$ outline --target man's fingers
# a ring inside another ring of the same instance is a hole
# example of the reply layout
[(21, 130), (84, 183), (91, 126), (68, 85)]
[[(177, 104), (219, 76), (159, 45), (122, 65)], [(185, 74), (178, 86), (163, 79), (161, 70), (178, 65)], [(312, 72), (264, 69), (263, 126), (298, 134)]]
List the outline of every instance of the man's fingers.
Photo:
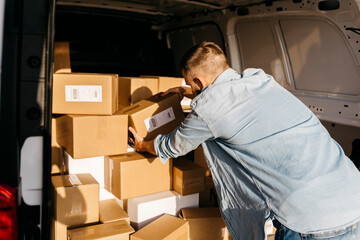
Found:
[(137, 133), (132, 127), (129, 127), (129, 130), (132, 134), (134, 138), (135, 142), (143, 141), (143, 138), (139, 135)]
[(130, 138), (128, 142), (131, 147), (135, 147), (135, 143), (133, 139)]
[(129, 130), (133, 135), (134, 136), (138, 133), (131, 127), (128, 128)]
[(169, 94), (169, 93), (173, 93), (175, 92), (171, 89), (170, 89), (166, 91), (161, 94), (161, 96), (165, 96)]
[(182, 95), (182, 88), (180, 87), (173, 87), (175, 88), (171, 88), (166, 91), (160, 95), (163, 96), (164, 96), (171, 93), (175, 93), (181, 95)]

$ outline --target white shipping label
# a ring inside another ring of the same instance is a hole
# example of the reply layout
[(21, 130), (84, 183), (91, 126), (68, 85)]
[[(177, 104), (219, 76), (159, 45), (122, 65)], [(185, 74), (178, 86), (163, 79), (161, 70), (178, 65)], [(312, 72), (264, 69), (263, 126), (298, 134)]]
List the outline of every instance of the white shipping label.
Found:
[(100, 85), (65, 85), (65, 98), (66, 102), (102, 102), (102, 86)]
[(169, 108), (151, 117), (144, 120), (147, 130), (149, 133), (158, 128), (174, 120), (175, 118), (174, 112), (172, 108), (172, 107)]

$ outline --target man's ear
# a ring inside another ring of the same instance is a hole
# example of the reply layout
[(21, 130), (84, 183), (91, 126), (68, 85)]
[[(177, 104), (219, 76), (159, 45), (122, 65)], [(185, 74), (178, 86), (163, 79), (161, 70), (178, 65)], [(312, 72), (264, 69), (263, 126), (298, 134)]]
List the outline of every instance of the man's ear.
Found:
[(198, 77), (194, 79), (195, 84), (201, 89), (202, 89), (209, 85), (207, 81), (206, 82), (205, 78), (201, 77)]

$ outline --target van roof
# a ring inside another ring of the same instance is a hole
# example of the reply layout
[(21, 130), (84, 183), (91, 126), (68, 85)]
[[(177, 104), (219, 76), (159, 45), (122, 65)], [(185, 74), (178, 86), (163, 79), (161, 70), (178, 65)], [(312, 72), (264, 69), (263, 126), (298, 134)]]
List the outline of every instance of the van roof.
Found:
[(142, 0), (67, 0), (58, 0), (56, 5), (66, 7), (77, 7), (101, 10), (120, 11), (132, 18), (142, 19), (147, 21), (151, 21), (156, 24), (165, 22), (169, 20), (176, 19), (188, 16), (194, 16), (200, 13), (204, 14), (216, 11), (240, 7), (244, 7), (261, 4), (272, 5), (272, 2), (279, 1), (281, 0), (152, 0), (148, 1)]

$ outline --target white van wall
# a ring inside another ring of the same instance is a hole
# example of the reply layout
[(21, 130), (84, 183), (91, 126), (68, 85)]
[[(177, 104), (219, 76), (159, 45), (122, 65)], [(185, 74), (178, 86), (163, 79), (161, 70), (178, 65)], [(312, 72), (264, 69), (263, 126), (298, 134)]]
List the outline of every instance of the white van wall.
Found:
[[(360, 35), (348, 28), (360, 28), (360, 17), (357, 5), (360, 1), (347, 0), (339, 1), (339, 9), (319, 9), (321, 0), (296, 2), (291, 1), (276, 1), (269, 5), (264, 4), (251, 6), (235, 11), (228, 10), (224, 11), (222, 17), (217, 13), (186, 20), (181, 24), (177, 23), (176, 30), (170, 33), (175, 36), (185, 32), (191, 33), (191, 28), (183, 27), (189, 25), (196, 26), (196, 31), (210, 22), (216, 23), (219, 27), (219, 33), (225, 37), (224, 44), (231, 67), (240, 72), (249, 67), (261, 68), (274, 77), (280, 84), (291, 92), (313, 111), (324, 124), (332, 136), (344, 149), (348, 156), (351, 152), (353, 140), (360, 137), (359, 131), (360, 127), (360, 53)], [(170, 37), (167, 44), (176, 51), (175, 37)], [(211, 40), (211, 35), (204, 36), (200, 40)], [(191, 40), (193, 45), (197, 43), (194, 36)]]

